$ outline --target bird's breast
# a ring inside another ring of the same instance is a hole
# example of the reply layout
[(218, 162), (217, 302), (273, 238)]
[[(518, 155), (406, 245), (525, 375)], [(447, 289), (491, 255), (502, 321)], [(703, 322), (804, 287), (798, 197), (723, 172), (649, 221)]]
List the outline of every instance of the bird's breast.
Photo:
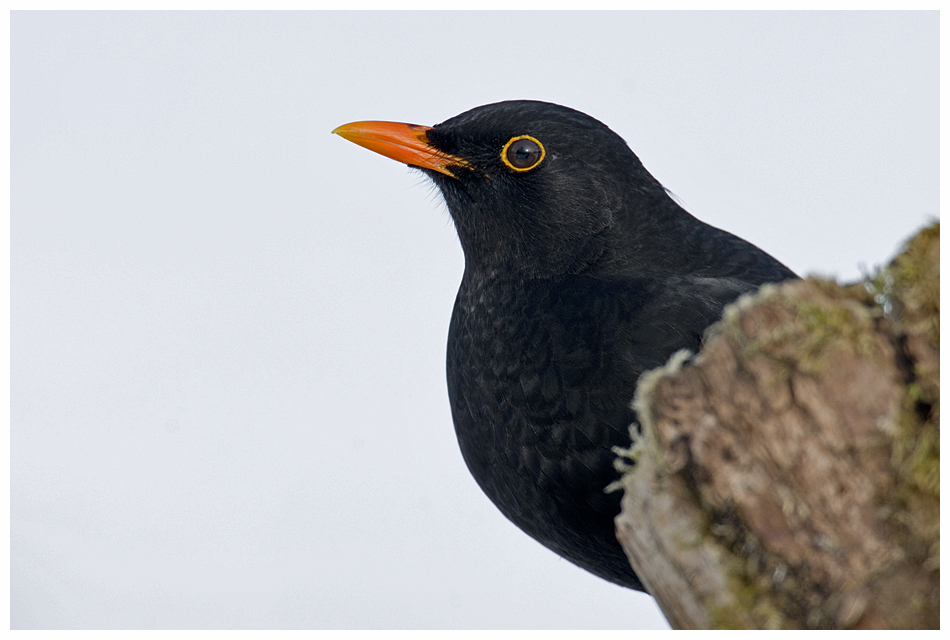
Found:
[(629, 405), (638, 374), (626, 356), (625, 344), (630, 342), (621, 298), (581, 280), (570, 281), (490, 282), (463, 283), (454, 310), (448, 345), (447, 375), (454, 422), (462, 453), (475, 479), (504, 512), (507, 493), (514, 491), (550, 490), (552, 484), (591, 482), (584, 490), (600, 491), (612, 479), (611, 446), (623, 442), (633, 418)]

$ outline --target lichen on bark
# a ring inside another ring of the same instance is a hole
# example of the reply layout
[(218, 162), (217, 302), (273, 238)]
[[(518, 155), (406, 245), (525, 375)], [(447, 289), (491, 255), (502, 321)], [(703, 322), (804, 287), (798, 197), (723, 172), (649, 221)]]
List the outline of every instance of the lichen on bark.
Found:
[(627, 455), (636, 462), (624, 476), (623, 511), (617, 520), (618, 535), (634, 566), (676, 628), (929, 628), (939, 627), (939, 224), (934, 224), (909, 241), (898, 259), (862, 283), (845, 286), (813, 278), (766, 287), (728, 307), (722, 321), (709, 330), (702, 350), (694, 359), (678, 353), (667, 366), (642, 377), (635, 402), (643, 431)]

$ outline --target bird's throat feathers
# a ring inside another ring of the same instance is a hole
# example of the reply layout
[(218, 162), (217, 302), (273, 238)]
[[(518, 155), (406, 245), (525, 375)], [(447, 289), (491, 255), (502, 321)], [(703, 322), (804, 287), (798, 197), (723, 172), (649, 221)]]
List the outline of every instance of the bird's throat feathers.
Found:
[(550, 278), (585, 273), (607, 277), (651, 273), (669, 259), (669, 252), (658, 252), (658, 247), (680, 240), (682, 246), (674, 248), (674, 253), (689, 252), (690, 226), (702, 224), (673, 201), (659, 183), (641, 166), (628, 168), (637, 173), (636, 180), (620, 181), (620, 186), (599, 181), (596, 174), (582, 172), (579, 176), (565, 179), (571, 188), (552, 189), (547, 185), (522, 181), (514, 187), (510, 183), (481, 176), (454, 178), (426, 172), (440, 188), (458, 233), (468, 268), (485, 273), (505, 274), (516, 279)]
[(526, 278), (542, 278), (583, 272), (601, 259), (607, 247), (607, 239), (617, 212), (615, 203), (601, 202), (599, 206), (591, 208), (583, 203), (551, 199), (547, 193), (527, 188), (515, 193), (504, 193), (507, 184), (479, 185), (479, 189), (472, 189), (464, 181), (436, 179), (454, 222), (468, 265), (480, 270), (498, 272)]

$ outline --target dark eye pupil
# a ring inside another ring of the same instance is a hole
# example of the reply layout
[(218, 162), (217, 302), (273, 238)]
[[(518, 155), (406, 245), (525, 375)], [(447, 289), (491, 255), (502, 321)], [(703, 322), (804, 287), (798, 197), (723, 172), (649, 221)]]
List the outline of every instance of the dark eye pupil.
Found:
[(523, 139), (515, 142), (509, 146), (507, 153), (507, 158), (512, 165), (517, 168), (527, 168), (532, 166), (540, 160), (542, 153), (541, 149), (538, 144), (531, 140), (527, 139)]

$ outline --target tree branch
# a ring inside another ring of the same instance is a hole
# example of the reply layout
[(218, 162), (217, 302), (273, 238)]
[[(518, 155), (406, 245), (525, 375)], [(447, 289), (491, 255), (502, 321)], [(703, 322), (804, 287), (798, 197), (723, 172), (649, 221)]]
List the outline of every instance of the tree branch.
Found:
[(723, 320), (709, 331), (704, 348), (694, 360), (677, 353), (666, 367), (642, 376), (635, 401), (643, 429), (626, 455), (636, 463), (624, 476), (623, 510), (616, 520), (618, 536), (633, 566), (676, 628), (939, 628), (939, 223), (910, 240), (902, 255), (869, 282), (843, 287), (817, 278), (769, 286), (727, 308)]

